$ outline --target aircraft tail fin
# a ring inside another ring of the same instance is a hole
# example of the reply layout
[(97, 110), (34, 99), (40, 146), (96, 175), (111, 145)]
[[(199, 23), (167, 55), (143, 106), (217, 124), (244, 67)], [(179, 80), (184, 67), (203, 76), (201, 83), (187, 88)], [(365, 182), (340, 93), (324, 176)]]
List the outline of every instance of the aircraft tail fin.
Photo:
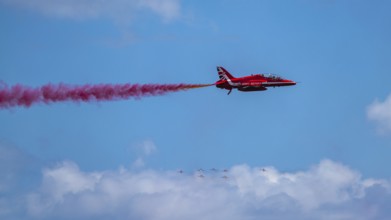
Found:
[(220, 80), (224, 80), (231, 81), (229, 80), (236, 78), (234, 77), (224, 68), (220, 66), (218, 66), (217, 69)]

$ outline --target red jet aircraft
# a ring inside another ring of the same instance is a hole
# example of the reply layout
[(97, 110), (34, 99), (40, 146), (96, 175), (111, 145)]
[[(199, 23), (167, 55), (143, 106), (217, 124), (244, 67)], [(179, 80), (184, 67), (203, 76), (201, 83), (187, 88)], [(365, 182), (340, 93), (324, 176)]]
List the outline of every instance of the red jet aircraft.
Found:
[(284, 79), (278, 76), (271, 74), (255, 74), (248, 76), (237, 78), (233, 77), (227, 70), (220, 66), (218, 66), (217, 69), (220, 80), (218, 80), (215, 84), (217, 88), (225, 89), (229, 90), (228, 95), (230, 94), (233, 88), (246, 92), (249, 91), (263, 91), (268, 89), (265, 87), (272, 87), (289, 86), (296, 85), (295, 81)]

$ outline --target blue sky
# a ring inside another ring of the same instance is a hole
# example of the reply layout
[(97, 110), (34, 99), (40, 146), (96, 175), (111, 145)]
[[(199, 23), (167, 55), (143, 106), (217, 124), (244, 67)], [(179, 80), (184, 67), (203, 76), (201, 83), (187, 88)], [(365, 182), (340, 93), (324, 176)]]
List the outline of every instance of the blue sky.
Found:
[[(353, 177), (346, 181), (348, 188), (355, 184), (362, 185), (365, 192), (359, 198), (372, 204), (380, 211), (365, 219), (391, 217), (384, 208), (391, 203), (390, 163), (391, 145), (391, 65), (391, 18), (389, 1), (333, 1), (329, 0), (257, 1), (218, 0), (214, 1), (147, 0), (107, 1), (54, 1), (0, 0), (0, 80), (9, 85), (19, 83), (31, 86), (62, 82), (72, 84), (101, 83), (214, 83), (217, 79), (216, 65), (222, 65), (236, 77), (256, 73), (274, 73), (302, 83), (292, 87), (270, 89), (264, 92), (242, 93), (234, 90), (228, 97), (226, 91), (210, 87), (137, 100), (91, 103), (59, 103), (48, 105), (39, 104), (28, 108), (1, 109), (0, 114), (0, 143), (4, 176), (0, 178), (0, 204), (15, 201), (16, 209), (0, 209), (0, 215), (12, 218), (78, 218), (111, 216), (110, 209), (103, 215), (81, 211), (77, 217), (64, 214), (72, 200), (59, 204), (53, 198), (53, 213), (43, 213), (38, 206), (45, 206), (44, 198), (59, 194), (55, 184), (62, 181), (79, 186), (68, 188), (76, 197), (99, 182), (114, 177), (130, 184), (138, 184), (126, 178), (136, 172), (138, 176), (129, 179), (154, 176), (146, 181), (153, 185), (160, 179), (177, 187), (183, 181), (188, 182), (198, 168), (233, 169), (231, 175), (236, 177), (235, 189), (241, 189), (241, 174), (233, 171), (243, 169), (253, 175), (249, 170), (265, 166), (277, 172), (276, 176), (285, 178), (284, 173), (298, 177), (301, 171), (309, 176), (306, 180), (320, 176), (320, 183), (331, 181), (323, 173), (340, 171)], [(298, 219), (304, 219), (301, 213), (310, 210), (311, 216), (316, 219), (331, 210), (342, 210), (353, 213), (359, 199), (344, 200), (344, 196), (318, 201), (319, 206), (307, 206), (309, 200), (289, 194), (291, 185), (281, 183), (275, 190), (288, 196), (275, 201), (296, 201), (300, 209), (292, 211)], [(272, 213), (276, 214), (274, 219), (284, 219), (284, 215), (276, 210), (272, 201), (269, 206), (249, 211), (249, 219)], [(131, 205), (135, 210), (131, 214), (121, 212), (124, 206), (113, 208), (120, 217), (128, 216), (143, 219), (157, 219), (140, 211), (144, 205)], [(214, 184), (223, 184), (211, 181), (206, 185), (189, 185), (190, 190), (199, 190), (200, 194), (218, 191)], [(217, 210), (215, 215), (207, 215), (207, 207), (199, 213), (184, 212), (178, 217), (222, 217)], [(55, 179), (47, 182), (48, 174), (65, 172), (76, 177), (68, 180)], [(222, 187), (224, 198), (237, 199), (230, 187)], [(183, 169), (187, 176), (179, 180), (166, 173), (173, 172)], [(382, 205), (372, 199), (382, 190), (386, 191)], [(123, 193), (130, 201), (134, 201), (133, 193)], [(197, 198), (190, 197), (188, 204), (197, 203)], [(260, 184), (261, 189), (264, 182), (254, 181), (251, 185)], [(341, 186), (338, 181), (335, 188), (338, 193)], [(312, 185), (305, 181), (303, 187)], [(61, 196), (69, 193), (61, 190)], [(337, 174), (336, 179), (345, 177)]]

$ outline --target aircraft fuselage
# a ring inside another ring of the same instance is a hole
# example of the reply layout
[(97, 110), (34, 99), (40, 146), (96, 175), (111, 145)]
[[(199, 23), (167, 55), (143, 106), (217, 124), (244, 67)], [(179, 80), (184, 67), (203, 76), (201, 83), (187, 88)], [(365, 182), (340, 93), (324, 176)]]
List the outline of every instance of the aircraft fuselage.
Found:
[(218, 72), (220, 79), (215, 84), (217, 88), (226, 89), (231, 91), (233, 89), (237, 89), (240, 91), (262, 91), (267, 90), (267, 87), (274, 87), (289, 86), (296, 85), (296, 82), (286, 79), (281, 78), (281, 77), (270, 74), (255, 74), (248, 76), (237, 78), (234, 77), (227, 71), (222, 67), (217, 67)]

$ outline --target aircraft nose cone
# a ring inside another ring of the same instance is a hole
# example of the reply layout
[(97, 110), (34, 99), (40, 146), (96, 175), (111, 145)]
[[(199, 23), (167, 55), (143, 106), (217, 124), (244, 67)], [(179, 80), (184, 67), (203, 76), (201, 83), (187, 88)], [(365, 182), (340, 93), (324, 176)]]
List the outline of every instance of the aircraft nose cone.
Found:
[(296, 82), (292, 80), (286, 80), (287, 84), (290, 85), (296, 85)]

